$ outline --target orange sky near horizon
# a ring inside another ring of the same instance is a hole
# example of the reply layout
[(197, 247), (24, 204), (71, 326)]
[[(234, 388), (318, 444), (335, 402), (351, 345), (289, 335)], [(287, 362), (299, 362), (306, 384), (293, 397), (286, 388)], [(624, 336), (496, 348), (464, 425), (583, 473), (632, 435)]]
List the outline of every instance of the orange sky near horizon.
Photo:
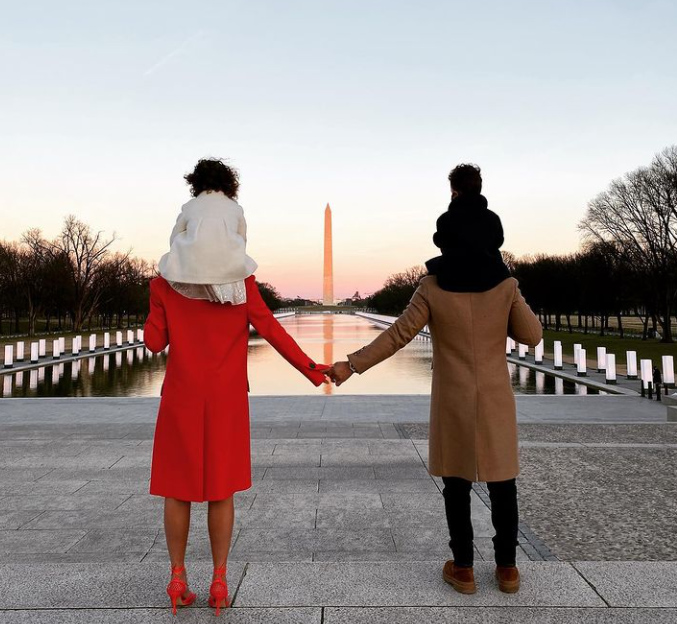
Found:
[[(363, 297), (379, 289), (389, 275), (420, 265), (440, 252), (432, 243), (435, 221), (446, 205), (446, 198), (442, 197), (442, 210), (394, 211), (384, 217), (383, 210), (365, 211), (332, 205), (334, 269), (334, 291), (336, 300), (351, 296), (358, 290)], [(247, 209), (245, 200), (239, 200), (245, 207), (245, 215), (248, 221), (248, 253), (260, 264), (255, 276), (258, 280), (272, 283), (285, 298), (299, 296), (314, 299), (322, 298), (324, 203), (315, 208), (299, 209), (299, 224), (285, 216), (285, 211), (265, 212)], [(170, 210), (156, 215), (154, 227), (140, 216), (143, 226), (134, 227), (126, 220), (115, 223), (82, 201), (81, 210), (73, 211), (76, 216), (91, 225), (94, 230), (103, 229), (108, 236), (115, 232), (118, 239), (113, 246), (113, 250), (126, 251), (131, 248), (133, 255), (155, 263), (168, 248), (168, 239), (176, 214)], [(577, 247), (575, 226), (567, 238), (560, 236), (561, 248), (533, 249), (527, 239), (527, 246), (517, 244), (526, 237), (513, 235), (516, 217), (508, 217), (503, 219), (506, 238), (504, 249), (513, 251), (518, 256), (528, 253), (574, 251)], [(46, 238), (54, 237), (58, 232), (61, 221), (57, 213), (52, 213), (42, 224), (36, 223), (24, 212), (21, 220), (41, 228)], [(15, 226), (5, 230), (7, 240), (18, 240), (27, 227), (20, 230)]]
[(333, 214), (334, 294), (337, 299), (376, 291), (389, 275), (419, 264), (438, 253), (431, 240), (437, 218), (449, 205), (448, 171), (459, 163), (477, 163), (482, 169), (484, 195), (503, 222), (506, 249), (516, 255), (573, 252), (581, 246), (578, 225), (590, 201), (626, 172), (645, 166), (677, 137), (677, 82), (666, 78), (675, 73), (677, 3), (584, 3), (426, 2), (334, 0), (290, 2), (225, 0), (207, 5), (169, 0), (158, 2), (10, 2), (0, 19), (0, 59), (4, 88), (0, 103), (0, 239), (16, 240), (30, 227), (40, 227), (48, 238), (56, 236), (66, 215), (73, 214), (96, 229), (119, 235), (115, 248), (155, 262), (167, 251), (169, 236), (182, 204), (190, 198), (183, 176), (203, 157), (223, 157), (240, 172), (240, 202), (248, 223), (248, 252), (260, 265), (256, 278), (272, 283), (284, 297), (322, 298), (324, 208), (329, 202)]

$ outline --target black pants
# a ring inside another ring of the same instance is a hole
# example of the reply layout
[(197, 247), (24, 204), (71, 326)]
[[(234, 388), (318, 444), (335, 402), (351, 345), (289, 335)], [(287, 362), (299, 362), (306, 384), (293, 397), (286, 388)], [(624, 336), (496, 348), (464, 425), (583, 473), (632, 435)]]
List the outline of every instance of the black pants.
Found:
[[(473, 563), (473, 529), (471, 519), (471, 496), (472, 482), (456, 477), (443, 477), (445, 507), (450, 536), (449, 544), (453, 554), (455, 564), (461, 567), (471, 567)], [(496, 533), (493, 539), (496, 564), (502, 566), (513, 566), (516, 562), (516, 549), (518, 542), (518, 511), (516, 481), (487, 482), (491, 504), (491, 520)]]

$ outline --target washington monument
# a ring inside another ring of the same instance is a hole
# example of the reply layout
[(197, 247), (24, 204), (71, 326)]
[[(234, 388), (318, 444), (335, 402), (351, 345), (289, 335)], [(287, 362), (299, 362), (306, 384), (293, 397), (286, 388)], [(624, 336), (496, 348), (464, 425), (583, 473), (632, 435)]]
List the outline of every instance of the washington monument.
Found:
[(324, 263), (323, 286), (323, 305), (334, 305), (333, 277), (332, 237), (332, 217), (330, 205), (328, 203), (325, 210), (324, 246)]

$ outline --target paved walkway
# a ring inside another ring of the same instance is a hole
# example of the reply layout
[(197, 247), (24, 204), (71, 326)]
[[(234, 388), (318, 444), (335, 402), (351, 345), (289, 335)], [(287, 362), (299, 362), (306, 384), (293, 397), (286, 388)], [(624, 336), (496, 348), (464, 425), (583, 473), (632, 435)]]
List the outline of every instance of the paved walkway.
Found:
[[(492, 579), (490, 515), (485, 492), (479, 485), (473, 495), (479, 592), (473, 596), (460, 596), (441, 581), (441, 566), (449, 555), (439, 480), (426, 473), (428, 397), (252, 397), (253, 488), (237, 496), (237, 522), (228, 572), (235, 607), (222, 617), (229, 622), (550, 622), (677, 622), (677, 554), (671, 550), (677, 447), (677, 426), (665, 423), (665, 410), (634, 397), (518, 397), (522, 441), (523, 475), (520, 485), (522, 512), (519, 558), (525, 584), (516, 596), (500, 594)], [(171, 619), (164, 588), (168, 569), (161, 514), (161, 500), (146, 494), (157, 399), (3, 399), (0, 408), (0, 622), (157, 622)], [(193, 587), (199, 594), (198, 607), (179, 612), (181, 621), (213, 621), (213, 612), (205, 606), (211, 562), (205, 528), (206, 504), (194, 505), (188, 562)], [(643, 531), (644, 549), (613, 549), (614, 540), (626, 543), (623, 521), (637, 534)], [(644, 525), (633, 525), (631, 516), (639, 509)], [(654, 561), (642, 561), (649, 546)], [(575, 523), (560, 522), (573, 512)], [(646, 489), (653, 483), (661, 497)], [(588, 533), (575, 533), (581, 523)]]
[[(389, 436), (396, 436), (393, 423), (427, 422), (429, 417), (430, 395), (317, 395), (313, 396), (250, 396), (252, 427), (257, 430), (264, 429), (270, 424), (281, 424), (296, 427), (301, 423), (317, 432), (327, 427), (326, 422), (344, 423), (343, 431), (335, 431), (334, 435), (352, 437), (361, 433), (349, 431), (360, 423), (392, 430)], [(80, 397), (76, 398), (17, 398), (0, 400), (0, 424), (26, 424), (30, 428), (37, 423), (56, 423), (78, 427), (79, 423), (105, 424), (121, 423), (154, 425), (159, 397), (118, 398)], [(663, 404), (636, 396), (520, 395), (516, 397), (518, 422), (617, 423), (659, 423), (666, 421), (666, 410)], [(278, 431), (276, 435), (287, 435), (287, 431)]]

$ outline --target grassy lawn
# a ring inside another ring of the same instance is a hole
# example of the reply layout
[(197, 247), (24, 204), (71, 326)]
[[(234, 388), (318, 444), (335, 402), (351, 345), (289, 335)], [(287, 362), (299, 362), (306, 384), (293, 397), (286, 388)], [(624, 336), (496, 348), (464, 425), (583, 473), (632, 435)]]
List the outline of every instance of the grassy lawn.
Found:
[(584, 334), (576, 332), (570, 333), (564, 331), (560, 332), (549, 330), (544, 332), (545, 349), (546, 357), (553, 358), (553, 344), (556, 339), (562, 342), (564, 361), (573, 364), (573, 343), (580, 343), (586, 350), (589, 368), (594, 367), (596, 363), (597, 347), (606, 347), (608, 353), (612, 353), (616, 355), (617, 368), (619, 372), (625, 373), (626, 351), (637, 351), (637, 360), (644, 359), (651, 359), (654, 365), (661, 366), (661, 355), (673, 355), (677, 361), (677, 343), (669, 344), (662, 343), (657, 340), (649, 340), (643, 341), (637, 338), (620, 338), (616, 336), (607, 336), (603, 337), (593, 334)]
[[(641, 338), (643, 330), (643, 323), (639, 316), (622, 316), (622, 325), (625, 333), (635, 337)], [(588, 329), (593, 335), (599, 332), (600, 317), (595, 317), (594, 327), (592, 317), (588, 317), (589, 324)], [(614, 331), (618, 331), (618, 322), (617, 317), (613, 316), (609, 318), (609, 328)], [(571, 316), (572, 326), (576, 329), (580, 329), (578, 326), (578, 318), (575, 314)], [(562, 322), (566, 331), (566, 320), (563, 315)], [(656, 328), (659, 332), (661, 331), (660, 324)], [(648, 326), (650, 330), (652, 326), (651, 321)], [(551, 322), (555, 319), (552, 317)], [(551, 325), (554, 327), (554, 323)]]

